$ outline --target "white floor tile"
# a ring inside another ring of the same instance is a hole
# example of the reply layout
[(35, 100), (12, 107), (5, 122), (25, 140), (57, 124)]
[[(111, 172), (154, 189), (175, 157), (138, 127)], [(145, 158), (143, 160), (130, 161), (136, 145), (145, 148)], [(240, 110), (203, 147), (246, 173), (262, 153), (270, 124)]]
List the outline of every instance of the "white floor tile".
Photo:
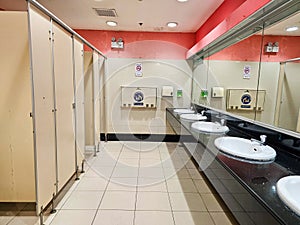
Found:
[(210, 213), (210, 214), (215, 223), (215, 225), (230, 225), (232, 224), (230, 220), (227, 215), (223, 212), (214, 212)]
[(98, 210), (95, 220), (93, 224), (94, 225), (133, 225), (134, 215), (134, 211), (114, 210)]
[(85, 177), (81, 179), (75, 190), (82, 191), (103, 191), (105, 190), (108, 183), (108, 180), (100, 177)]
[(0, 216), (0, 225), (5, 225), (9, 222), (13, 220), (14, 216)]
[(194, 184), (192, 179), (178, 179), (175, 178), (167, 180), (167, 187), (169, 192), (189, 193), (196, 193), (198, 192), (196, 187)]
[(203, 179), (203, 178), (201, 174), (198, 170), (199, 169), (187, 169), (192, 179)]
[(173, 212), (174, 211), (207, 211), (205, 206), (200, 195), (197, 193), (169, 193), (170, 197), (171, 204)]
[(132, 167), (118, 166), (120, 167), (116, 167), (113, 172), (112, 177), (137, 177), (138, 175), (138, 168), (136, 167)]
[(206, 183), (205, 180), (199, 179), (197, 180), (193, 180), (196, 187), (199, 193), (211, 193), (211, 191), (209, 187)]
[(214, 225), (214, 223), (209, 213), (205, 212), (174, 212), (174, 216), (175, 222), (176, 225)]
[(49, 225), (76, 225), (91, 224), (95, 215), (96, 211), (97, 210), (60, 210)]
[(92, 166), (90, 170), (87, 172), (85, 177), (90, 177), (94, 176), (101, 177), (105, 179), (107, 179), (111, 176), (114, 169), (114, 166)]
[(116, 166), (117, 167), (121, 166), (134, 167), (139, 167), (139, 158), (119, 158), (118, 162)]
[(135, 225), (174, 225), (173, 217), (171, 212), (157, 211), (137, 211), (135, 217)]
[(223, 212), (223, 210), (221, 206), (217, 200), (215, 195), (211, 194), (201, 194), (201, 196), (203, 200), (205, 205), (209, 212)]
[(114, 210), (112, 209), (123, 210), (133, 210), (135, 209), (136, 193), (136, 192), (113, 191), (106, 191), (103, 198), (102, 203), (101, 201), (100, 209), (109, 209)]
[(162, 163), (160, 159), (143, 158), (142, 158), (140, 160), (140, 167), (162, 167)]
[(74, 191), (70, 196), (66, 202), (63, 206), (62, 209), (97, 209), (100, 203), (103, 193), (103, 191)]
[(139, 170), (139, 177), (144, 178), (164, 178), (164, 172), (162, 168), (160, 167), (140, 167)]
[(168, 193), (158, 192), (138, 192), (137, 199), (137, 210), (155, 210), (159, 211), (161, 210), (166, 211), (170, 211), (171, 209), (169, 200)]
[(34, 225), (39, 225), (39, 218), (36, 216), (16, 216), (12, 221), (7, 224), (10, 225), (23, 225), (27, 224)]
[(149, 151), (158, 150), (158, 149), (161, 144), (161, 142), (141, 142), (141, 151)]
[(140, 142), (136, 141), (138, 142), (134, 142), (126, 141), (128, 142), (123, 142), (123, 150), (126, 149), (128, 149), (134, 151), (140, 151)]
[(178, 179), (183, 178), (184, 179), (191, 178), (191, 177), (187, 169), (183, 168), (179, 170), (178, 170), (176, 174), (177, 178), (180, 178)]
[(166, 183), (164, 179), (158, 178), (143, 178), (139, 177), (138, 182), (138, 191), (141, 192), (139, 191), (146, 192), (144, 191), (157, 192), (167, 192)]
[(119, 157), (119, 160), (126, 159), (139, 159), (140, 155), (140, 154), (139, 152), (135, 152), (131, 151), (130, 152), (126, 151), (122, 151)]
[(116, 178), (111, 178), (111, 179), (108, 185), (107, 190), (110, 191), (133, 191), (135, 192), (137, 188), (137, 178), (130, 178), (114, 177)]
[(155, 150), (144, 152), (142, 151), (140, 154), (140, 158), (143, 159), (156, 159), (160, 160), (161, 156), (160, 158), (160, 154), (159, 151), (155, 149)]
[(114, 167), (116, 165), (117, 161), (118, 160), (109, 156), (107, 156), (102, 158), (101, 157), (96, 159), (91, 165), (91, 166), (96, 167)]

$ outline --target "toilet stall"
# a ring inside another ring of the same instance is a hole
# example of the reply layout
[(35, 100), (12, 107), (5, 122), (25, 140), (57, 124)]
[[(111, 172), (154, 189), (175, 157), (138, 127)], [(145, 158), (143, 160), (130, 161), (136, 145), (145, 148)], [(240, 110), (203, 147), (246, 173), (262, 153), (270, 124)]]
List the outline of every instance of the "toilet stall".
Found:
[[(98, 93), (100, 71), (99, 65), (105, 61), (105, 56), (56, 17), (36, 2), (29, 0), (27, 12), (0, 11), (0, 41), (1, 50), (0, 55), (1, 75), (0, 88), (1, 92), (0, 99), (1, 124), (0, 129), (1, 133), (0, 138), (0, 203), (24, 202), (35, 204), (37, 214), (41, 213), (59, 194), (70, 180), (77, 177), (80, 166), (84, 160), (85, 138), (86, 127), (85, 122), (84, 51), (84, 44), (92, 49), (94, 67), (93, 72), (94, 81), (98, 82), (93, 88), (94, 93)], [(97, 146), (99, 141), (100, 113), (100, 102), (96, 100), (101, 98), (94, 94), (91, 98), (93, 102), (93, 120), (92, 133), (94, 134), (93, 145)]]

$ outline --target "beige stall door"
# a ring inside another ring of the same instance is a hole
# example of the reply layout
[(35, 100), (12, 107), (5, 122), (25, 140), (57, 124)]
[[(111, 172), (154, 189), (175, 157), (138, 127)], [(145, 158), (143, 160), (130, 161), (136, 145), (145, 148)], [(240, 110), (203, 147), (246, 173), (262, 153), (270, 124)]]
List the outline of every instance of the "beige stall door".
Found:
[(31, 87), (28, 39), (27, 12), (6, 12), (4, 11), (0, 13), (0, 36), (1, 40), (0, 45), (0, 63), (1, 67), (0, 86), (1, 93), (0, 98), (0, 153), (0, 202), (35, 202), (35, 186), (34, 163), (33, 133), (32, 120), (29, 115), (32, 109), (31, 98)]
[(30, 22), (31, 43), (32, 53), (32, 71), (33, 77), (34, 99), (35, 142), (36, 146), (35, 152), (36, 154), (36, 168), (37, 174), (36, 178), (37, 196), (37, 211), (40, 212), (41, 206), (45, 207), (50, 201), (54, 192), (55, 194), (56, 172), (55, 160), (54, 111), (53, 113), (54, 105), (53, 86), (52, 67), (51, 44), (51, 40), (49, 40), (49, 31), (51, 31), (51, 25), (50, 18), (40, 13), (33, 8), (29, 8)]
[(54, 65), (55, 84), (56, 114), (57, 145), (58, 189), (59, 191), (64, 186), (74, 173), (76, 169), (75, 166), (75, 133), (73, 119), (74, 114), (72, 104), (74, 99), (73, 78), (73, 69), (72, 46), (72, 39), (70, 34), (66, 32), (61, 28), (57, 24), (53, 23), (53, 27), (54, 39), (53, 43)]
[(75, 88), (76, 110), (76, 137), (77, 159), (77, 165), (81, 165), (80, 164), (84, 158), (85, 137), (85, 133), (84, 108), (84, 71), (83, 67), (84, 63), (83, 54), (83, 43), (78, 40), (74, 38), (74, 53), (73, 51), (75, 66), (74, 64), (75, 80)]

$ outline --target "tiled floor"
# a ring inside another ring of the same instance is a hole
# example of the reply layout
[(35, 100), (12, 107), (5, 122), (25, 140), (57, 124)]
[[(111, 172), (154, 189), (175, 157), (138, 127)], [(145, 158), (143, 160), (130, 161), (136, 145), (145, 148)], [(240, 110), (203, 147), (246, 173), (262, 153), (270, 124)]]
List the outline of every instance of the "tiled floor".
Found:
[[(230, 215), (219, 202), (217, 196), (209, 187), (190, 159), (184, 148), (177, 143), (133, 142), (108, 142), (103, 144), (97, 157), (87, 157), (86, 173), (81, 175), (80, 180), (75, 183), (56, 208), (58, 212), (46, 218), (45, 225), (144, 225), (228, 225), (233, 224), (230, 219)], [(0, 224), (18, 225), (25, 224), (29, 225), (40, 224), (36, 221), (31, 223), (17, 221), (18, 216), (7, 222), (0, 216)]]

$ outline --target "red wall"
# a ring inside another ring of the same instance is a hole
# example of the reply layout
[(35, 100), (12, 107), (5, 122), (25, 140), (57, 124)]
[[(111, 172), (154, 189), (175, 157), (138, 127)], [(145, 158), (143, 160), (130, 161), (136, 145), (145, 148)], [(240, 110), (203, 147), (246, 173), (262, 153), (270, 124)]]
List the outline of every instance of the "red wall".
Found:
[[(253, 61), (257, 62), (260, 61), (261, 44), (262, 38), (260, 35), (254, 35), (244, 40), (221, 51), (208, 58), (214, 60), (242, 61)], [(265, 53), (263, 50), (262, 61), (265, 62), (279, 62), (294, 58), (300, 57), (300, 37), (296, 36), (297, 37), (289, 36), (264, 36), (263, 41), (263, 46), (267, 45), (268, 42), (273, 42), (271, 43), (278, 42), (279, 44), (279, 53)]]
[(233, 0), (235, 1), (229, 0), (224, 0), (224, 1), (221, 5), (209, 18), (198, 30), (196, 33), (196, 39), (197, 43), (199, 41), (219, 24), (227, 17), (235, 11), (239, 6), (243, 4), (246, 0)]
[[(87, 30), (76, 30), (76, 32), (82, 36), (98, 49), (105, 54), (108, 58), (138, 58), (161, 59), (185, 59), (185, 55), (188, 49), (194, 45), (195, 41), (195, 33), (170, 33), (148, 32), (121, 32), (109, 31)], [(111, 49), (111, 41), (112, 37), (118, 38), (122, 38), (124, 42), (124, 49), (120, 50)]]
[[(272, 0), (247, 0), (234, 11), (232, 12), (229, 11), (234, 9), (234, 7), (232, 8), (231, 9), (232, 1), (231, 1), (225, 4), (228, 9), (228, 11), (224, 9), (223, 8), (224, 12), (229, 13), (226, 15), (221, 15), (223, 16), (219, 19), (223, 19), (224, 20), (216, 25), (218, 26), (213, 27), (203, 38), (199, 39), (195, 45), (187, 52), (186, 57), (187, 58), (189, 58), (195, 54), (213, 41), (219, 37), (224, 34), (235, 26), (258, 10), (270, 2)], [(214, 24), (214, 21), (207, 21), (206, 23), (210, 24)], [(210, 26), (205, 24), (204, 24), (204, 26)], [(198, 31), (199, 35), (200, 37), (200, 31)], [(202, 28), (199, 29), (202, 30)]]

